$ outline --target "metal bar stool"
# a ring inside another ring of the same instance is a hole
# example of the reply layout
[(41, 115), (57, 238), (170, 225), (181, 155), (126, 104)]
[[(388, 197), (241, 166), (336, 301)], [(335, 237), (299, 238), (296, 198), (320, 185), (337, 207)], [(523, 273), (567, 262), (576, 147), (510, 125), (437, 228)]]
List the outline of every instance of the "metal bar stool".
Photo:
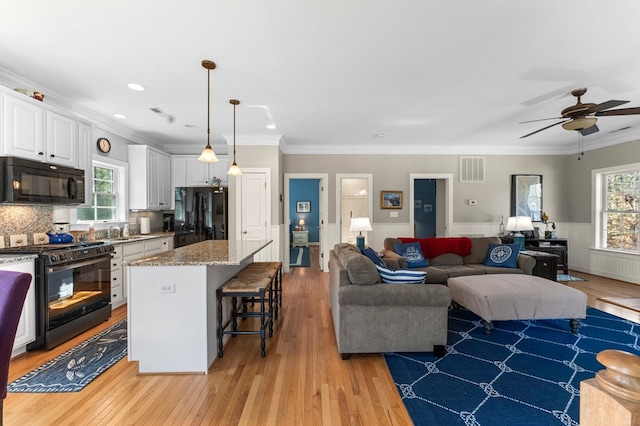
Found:
[[(266, 277), (245, 277), (247, 278), (234, 277), (218, 288), (216, 292), (218, 304), (217, 307), (218, 331), (217, 329), (218, 345), (218, 357), (223, 357), (223, 336), (226, 334), (234, 336), (238, 335), (259, 334), (261, 339), (261, 357), (265, 357), (265, 335), (267, 327), (269, 331), (269, 337), (273, 336), (273, 321), (272, 317), (273, 307), (273, 294), (272, 280)], [(260, 326), (259, 330), (238, 330), (237, 318), (256, 317), (260, 319)], [(238, 309), (237, 298), (242, 298), (243, 302), (248, 298), (253, 298), (260, 303), (260, 310), (247, 312), (246, 309), (241, 313)], [(232, 308), (231, 317), (223, 324), (222, 304), (223, 297), (231, 297), (232, 303)], [(226, 329), (231, 325), (231, 330)]]

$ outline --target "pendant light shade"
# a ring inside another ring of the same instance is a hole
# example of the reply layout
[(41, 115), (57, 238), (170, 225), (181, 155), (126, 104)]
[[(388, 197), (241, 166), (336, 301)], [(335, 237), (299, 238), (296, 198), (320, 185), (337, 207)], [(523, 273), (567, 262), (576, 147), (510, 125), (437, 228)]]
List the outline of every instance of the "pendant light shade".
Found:
[(208, 162), (216, 162), (220, 160), (217, 157), (210, 144), (210, 71), (216, 68), (215, 63), (209, 60), (203, 60), (202, 65), (207, 71), (207, 144), (203, 151), (198, 159), (199, 161)]
[(233, 175), (235, 176), (242, 175), (242, 173), (236, 162), (236, 144), (235, 140), (236, 136), (236, 106), (241, 102), (235, 99), (232, 99), (229, 101), (233, 106), (233, 161), (232, 165), (227, 173), (229, 175)]

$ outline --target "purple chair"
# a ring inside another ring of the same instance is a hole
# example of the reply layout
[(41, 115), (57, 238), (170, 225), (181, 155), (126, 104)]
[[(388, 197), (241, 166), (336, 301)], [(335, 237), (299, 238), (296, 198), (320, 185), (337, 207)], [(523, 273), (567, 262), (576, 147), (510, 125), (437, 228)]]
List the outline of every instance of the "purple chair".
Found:
[(0, 387), (0, 426), (3, 424), (3, 402), (7, 395), (8, 375), (10, 361), (15, 337), (23, 305), (31, 282), (31, 275), (27, 273), (8, 271), (0, 271)]

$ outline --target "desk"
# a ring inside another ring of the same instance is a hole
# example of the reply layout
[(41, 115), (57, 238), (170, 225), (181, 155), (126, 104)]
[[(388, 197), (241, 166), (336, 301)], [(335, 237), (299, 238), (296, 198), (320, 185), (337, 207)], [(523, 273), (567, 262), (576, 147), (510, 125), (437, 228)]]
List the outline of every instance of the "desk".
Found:
[[(525, 241), (525, 250), (544, 252), (553, 254), (558, 256), (557, 265), (557, 269), (562, 269), (564, 274), (568, 274), (569, 267), (568, 266), (568, 239), (557, 238), (553, 239), (541, 239), (527, 238)], [(504, 243), (509, 243), (513, 242), (513, 237), (500, 237)]]

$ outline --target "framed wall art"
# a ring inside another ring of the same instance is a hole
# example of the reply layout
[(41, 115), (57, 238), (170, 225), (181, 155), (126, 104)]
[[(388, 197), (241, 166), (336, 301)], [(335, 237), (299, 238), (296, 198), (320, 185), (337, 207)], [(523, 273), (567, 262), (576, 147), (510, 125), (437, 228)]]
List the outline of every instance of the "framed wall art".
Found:
[(403, 205), (403, 191), (380, 191), (380, 209), (402, 209)]
[(299, 213), (309, 213), (311, 210), (311, 205), (310, 201), (297, 201), (296, 204), (296, 212)]
[(540, 222), (543, 209), (542, 204), (543, 196), (542, 175), (512, 175), (511, 200), (511, 216), (529, 216), (533, 222)]

